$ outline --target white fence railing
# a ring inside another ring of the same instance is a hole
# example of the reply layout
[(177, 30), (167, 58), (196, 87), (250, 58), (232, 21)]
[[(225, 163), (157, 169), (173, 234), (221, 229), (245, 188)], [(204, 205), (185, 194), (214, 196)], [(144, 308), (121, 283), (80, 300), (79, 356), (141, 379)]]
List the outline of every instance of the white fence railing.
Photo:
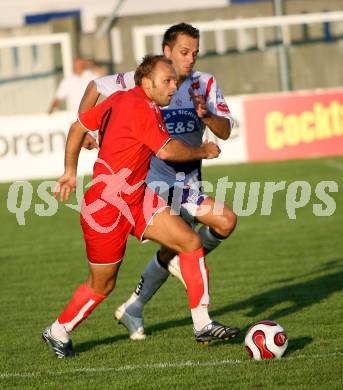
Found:
[(69, 33), (59, 33), (57, 34), (31, 35), (4, 38), (0, 38), (0, 115), (14, 115), (18, 113), (27, 114), (42, 112), (46, 112), (54, 96), (56, 88), (55, 70), (57, 65), (56, 61), (62, 65), (63, 76), (67, 76), (71, 74), (73, 70), (71, 40)]
[[(0, 38), (0, 52), (7, 49), (14, 49), (19, 50), (18, 55), (21, 59), (17, 73), (22, 73), (20, 67), (25, 68), (26, 73), (34, 73), (35, 70), (34, 63), (41, 63), (46, 61), (47, 52), (41, 49), (48, 45), (58, 44), (61, 48), (61, 55), (62, 61), (63, 73), (66, 77), (72, 73), (72, 55), (70, 34), (66, 33), (59, 33), (55, 34), (37, 35), (22, 36), (7, 38)], [(7, 68), (13, 73), (7, 76), (18, 76), (15, 73), (18, 67), (14, 65), (15, 59), (7, 52), (6, 60)], [(36, 46), (36, 50), (27, 51), (26, 48), (32, 48)], [(1, 75), (1, 68), (0, 70), (0, 77)]]
[[(343, 10), (342, 11), (331, 12), (291, 15), (252, 18), (246, 19), (224, 20), (216, 20), (208, 22), (200, 21), (191, 23), (199, 29), (201, 33), (208, 32), (213, 32), (215, 41), (215, 49), (218, 54), (224, 53), (227, 47), (225, 34), (228, 30), (236, 32), (236, 39), (237, 49), (241, 51), (245, 51), (245, 31), (255, 29), (257, 37), (257, 47), (262, 51), (266, 46), (265, 30), (269, 28), (281, 28), (282, 32), (281, 36), (283, 45), (287, 46), (291, 44), (290, 26), (300, 25), (308, 25), (328, 22), (330, 23), (343, 22)], [(137, 62), (141, 61), (142, 57), (148, 53), (148, 38), (152, 38), (153, 42), (153, 49), (160, 53), (163, 33), (171, 25), (152, 25), (148, 26), (137, 26), (132, 29), (134, 56)], [(203, 41), (201, 39), (200, 54), (206, 51)], [(343, 23), (342, 24), (342, 34), (343, 32)]]

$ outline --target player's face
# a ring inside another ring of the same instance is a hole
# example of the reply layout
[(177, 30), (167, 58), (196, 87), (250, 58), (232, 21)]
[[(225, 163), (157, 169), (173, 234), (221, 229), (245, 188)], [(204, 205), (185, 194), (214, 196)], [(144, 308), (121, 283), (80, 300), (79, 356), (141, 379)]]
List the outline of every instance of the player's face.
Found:
[(184, 34), (178, 34), (177, 38), (173, 47), (165, 46), (164, 53), (166, 57), (172, 60), (177, 75), (179, 79), (183, 79), (189, 76), (191, 72), (196, 61), (199, 50), (199, 40)]
[(152, 74), (151, 80), (152, 80), (150, 92), (151, 97), (155, 102), (158, 106), (168, 106), (177, 88), (176, 82), (176, 74), (174, 68), (170, 65), (161, 62), (156, 64), (155, 68)]
[(73, 67), (74, 73), (78, 75), (82, 74), (85, 69), (85, 61), (79, 58), (76, 58), (74, 61)]

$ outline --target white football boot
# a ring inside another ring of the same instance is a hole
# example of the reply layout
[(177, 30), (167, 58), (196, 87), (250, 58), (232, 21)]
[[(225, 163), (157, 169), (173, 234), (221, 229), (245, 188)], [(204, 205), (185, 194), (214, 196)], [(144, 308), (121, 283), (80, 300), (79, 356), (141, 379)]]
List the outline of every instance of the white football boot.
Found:
[(168, 266), (168, 270), (170, 273), (172, 275), (182, 282), (182, 283), (187, 290), (186, 284), (182, 276), (180, 266), (180, 260), (178, 255), (173, 257), (173, 259), (169, 261)]
[(144, 333), (144, 321), (142, 317), (135, 317), (127, 313), (126, 310), (128, 303), (126, 302), (118, 307), (115, 312), (114, 316), (117, 321), (121, 324), (125, 326), (128, 330), (130, 339), (133, 340), (143, 340), (147, 337)]

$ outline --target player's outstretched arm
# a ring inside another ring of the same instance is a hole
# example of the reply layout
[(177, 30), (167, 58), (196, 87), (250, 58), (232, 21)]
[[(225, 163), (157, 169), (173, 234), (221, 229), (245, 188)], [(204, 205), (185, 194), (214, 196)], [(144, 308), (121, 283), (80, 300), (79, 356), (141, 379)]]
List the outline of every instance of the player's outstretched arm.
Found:
[(162, 160), (167, 160), (173, 162), (181, 162), (197, 160), (206, 159), (210, 159), (217, 158), (221, 152), (218, 146), (212, 142), (205, 141), (203, 144), (198, 147), (191, 147), (178, 140), (174, 139), (166, 144), (158, 153), (156, 156), (157, 157)]
[(68, 200), (71, 192), (75, 192), (76, 187), (77, 165), (82, 143), (85, 135), (87, 131), (79, 122), (74, 122), (71, 126), (68, 134), (65, 153), (65, 171), (62, 177), (58, 181), (58, 185), (53, 196), (57, 197), (57, 193), (60, 192), (60, 201)]

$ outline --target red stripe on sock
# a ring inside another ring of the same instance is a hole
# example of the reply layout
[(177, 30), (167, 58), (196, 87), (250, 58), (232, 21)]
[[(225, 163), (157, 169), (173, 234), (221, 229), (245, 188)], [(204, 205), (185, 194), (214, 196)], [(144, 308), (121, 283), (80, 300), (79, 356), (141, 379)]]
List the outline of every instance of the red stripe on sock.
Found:
[[(86, 284), (82, 284), (75, 292), (71, 300), (67, 306), (58, 318), (59, 323), (65, 326), (66, 330), (69, 332), (74, 329), (84, 320), (88, 317), (98, 304), (100, 304), (105, 298), (105, 296), (96, 293)], [(86, 309), (83, 314), (82, 311), (83, 309)], [(77, 323), (75, 321), (77, 317)]]
[[(203, 277), (200, 267), (199, 259), (204, 257), (204, 252), (202, 247), (192, 252), (179, 254), (180, 258), (180, 267), (182, 276), (186, 284), (187, 288), (187, 292), (189, 300), (190, 308), (193, 309), (199, 306), (201, 299), (204, 295), (204, 293), (208, 293), (208, 291), (205, 292), (205, 288), (204, 284)], [(205, 262), (205, 265), (207, 281), (209, 280), (209, 276), (208, 269)], [(204, 306), (208, 305), (207, 301)]]

